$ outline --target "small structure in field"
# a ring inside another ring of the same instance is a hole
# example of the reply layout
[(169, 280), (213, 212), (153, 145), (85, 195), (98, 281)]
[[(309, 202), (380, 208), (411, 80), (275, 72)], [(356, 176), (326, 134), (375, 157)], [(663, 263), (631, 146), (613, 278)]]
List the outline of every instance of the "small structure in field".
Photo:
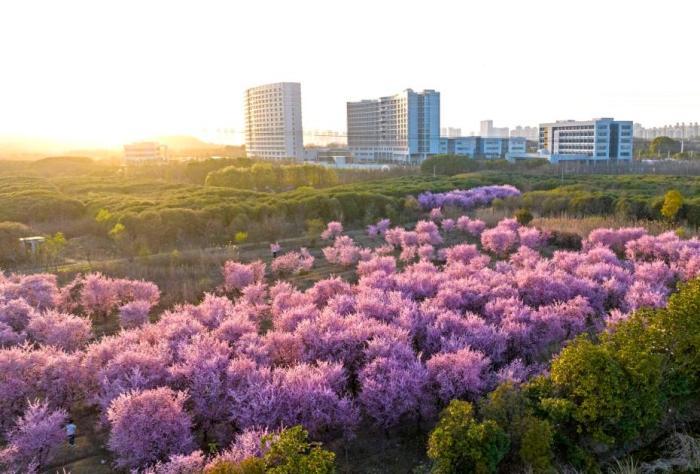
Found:
[(46, 238), (42, 236), (32, 236), (30, 237), (19, 238), (20, 243), (24, 246), (25, 250), (32, 255), (36, 255), (39, 247), (45, 242)]

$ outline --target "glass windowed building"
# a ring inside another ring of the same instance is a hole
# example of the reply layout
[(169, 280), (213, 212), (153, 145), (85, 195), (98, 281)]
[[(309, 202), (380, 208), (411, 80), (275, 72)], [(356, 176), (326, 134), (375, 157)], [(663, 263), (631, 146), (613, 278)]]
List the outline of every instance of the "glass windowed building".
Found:
[(527, 140), (523, 137), (500, 138), (496, 137), (468, 136), (470, 137), (442, 137), (440, 140), (440, 153), (477, 158), (498, 159), (503, 158), (509, 153), (525, 153), (527, 148)]
[(611, 118), (601, 118), (588, 121), (575, 121), (571, 120), (540, 124), (539, 131), (539, 148), (543, 154), (548, 155), (551, 162), (568, 161), (601, 161), (616, 160), (627, 161), (633, 159), (633, 121), (616, 121)]
[(398, 94), (377, 99), (347, 102), (347, 124), (348, 146), (352, 156), (361, 161), (395, 161), (409, 163), (417, 163), (429, 156), (440, 153), (440, 93), (433, 90), (418, 92), (408, 89)]

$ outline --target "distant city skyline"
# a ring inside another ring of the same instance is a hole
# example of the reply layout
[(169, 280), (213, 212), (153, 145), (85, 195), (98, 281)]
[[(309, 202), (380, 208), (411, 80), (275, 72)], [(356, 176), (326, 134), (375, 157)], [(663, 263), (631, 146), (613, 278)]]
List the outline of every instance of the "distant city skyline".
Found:
[[(681, 16), (671, 3), (591, 0), (576, 11), (576, 21), (570, 21), (570, 12), (554, 0), (459, 3), (437, 0), (427, 10), (422, 2), (406, 1), (398, 8), (390, 2), (358, 1), (352, 4), (310, 0), (301, 5), (280, 0), (228, 2), (125, 1), (107, 4), (85, 0), (44, 1), (28, 0), (0, 4), (0, 43), (10, 46), (3, 50), (3, 74), (0, 78), (0, 136), (18, 135), (66, 141), (85, 146), (113, 146), (160, 135), (185, 134), (199, 136), (229, 129), (232, 143), (243, 143), (243, 91), (256, 85), (277, 82), (301, 82), (305, 129), (345, 131), (346, 102), (369, 97), (380, 97), (389, 91), (434, 89), (441, 92), (441, 123), (469, 134), (478, 131), (479, 120), (490, 119), (501, 127), (535, 126), (542, 121), (610, 116), (643, 124), (646, 128), (700, 120), (699, 66), (683, 46), (697, 44), (696, 25), (700, 4), (685, 3)], [(343, 24), (360, 25), (372, 35), (338, 33), (338, 20), (327, 13), (342, 11)], [(470, 61), (456, 62), (455, 50), (465, 49)], [(613, 54), (610, 44), (628, 45)], [(456, 48), (435, 47), (448, 43)]]

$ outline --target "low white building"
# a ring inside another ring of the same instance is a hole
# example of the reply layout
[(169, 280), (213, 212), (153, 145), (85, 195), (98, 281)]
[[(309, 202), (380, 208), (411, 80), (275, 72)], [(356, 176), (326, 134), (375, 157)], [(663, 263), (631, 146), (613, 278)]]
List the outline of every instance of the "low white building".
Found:
[(138, 142), (124, 145), (124, 160), (129, 163), (150, 162), (167, 161), (168, 157), (168, 153), (167, 146), (156, 142)]

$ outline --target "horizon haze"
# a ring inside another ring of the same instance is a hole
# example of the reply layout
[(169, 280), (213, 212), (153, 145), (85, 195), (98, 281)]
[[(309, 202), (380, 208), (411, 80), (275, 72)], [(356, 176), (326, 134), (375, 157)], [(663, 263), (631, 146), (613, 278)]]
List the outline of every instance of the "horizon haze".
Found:
[(579, 6), (547, 0), (531, 2), (504, 1), (457, 4), (445, 1), (400, 3), (359, 1), (351, 6), (340, 2), (216, 2), (178, 3), (162, 1), (105, 3), (80, 0), (57, 2), (31, 0), (0, 5), (0, 42), (10, 46), (3, 51), (4, 74), (0, 80), (0, 143), (20, 138), (77, 147), (115, 148), (127, 142), (163, 135), (190, 135), (218, 143), (242, 143), (244, 89), (269, 82), (293, 81), (302, 83), (303, 128), (345, 132), (346, 101), (391, 95), (405, 89), (435, 89), (441, 93), (441, 126), (460, 127), (466, 135), (478, 129), (479, 120), (492, 119), (497, 126), (535, 126), (540, 122), (608, 116), (652, 126), (700, 120), (699, 66), (688, 55), (686, 46), (697, 42), (694, 26), (700, 7), (694, 2), (610, 1), (593, 0)]

